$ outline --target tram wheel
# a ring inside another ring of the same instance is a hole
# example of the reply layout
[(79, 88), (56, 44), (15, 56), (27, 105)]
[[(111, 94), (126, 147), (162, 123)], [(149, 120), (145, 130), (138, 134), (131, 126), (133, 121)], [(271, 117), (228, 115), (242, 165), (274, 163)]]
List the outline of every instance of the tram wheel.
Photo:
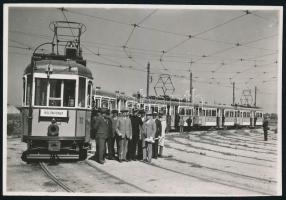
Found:
[(27, 157), (27, 151), (24, 151), (21, 156), (22, 161), (27, 162), (28, 162)]
[(82, 161), (86, 159), (87, 157), (87, 149), (81, 149), (79, 152), (79, 160)]

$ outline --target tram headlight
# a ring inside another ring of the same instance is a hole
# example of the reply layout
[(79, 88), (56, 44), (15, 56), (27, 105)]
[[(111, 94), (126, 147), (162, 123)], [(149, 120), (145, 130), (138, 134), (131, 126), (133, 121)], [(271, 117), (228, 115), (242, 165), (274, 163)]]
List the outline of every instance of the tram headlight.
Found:
[(56, 123), (56, 120), (53, 118), (50, 125), (49, 124), (48, 131), (48, 136), (58, 136), (59, 134), (59, 127)]

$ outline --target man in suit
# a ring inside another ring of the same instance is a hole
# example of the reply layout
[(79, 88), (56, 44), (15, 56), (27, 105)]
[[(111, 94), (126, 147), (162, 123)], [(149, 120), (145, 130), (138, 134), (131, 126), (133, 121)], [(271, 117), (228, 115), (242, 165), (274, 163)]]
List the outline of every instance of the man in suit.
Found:
[(156, 137), (155, 143), (153, 143), (153, 148), (152, 146), (153, 150), (152, 157), (156, 159), (158, 158), (158, 139), (157, 139), (160, 135), (161, 136), (162, 127), (161, 125), (161, 121), (160, 121), (158, 113), (155, 112), (154, 114), (156, 127), (155, 139)]
[(139, 160), (143, 160), (143, 147), (142, 149), (143, 145), (142, 147), (143, 141), (142, 143), (143, 128), (142, 129), (143, 125), (143, 122), (145, 118), (145, 111), (143, 110), (139, 110), (137, 113), (137, 115), (140, 120), (140, 125), (141, 123), (140, 130), (138, 143), (137, 158)]
[(118, 118), (116, 128), (117, 135), (119, 146), (118, 152), (119, 152), (118, 156), (119, 158), (119, 162), (125, 161), (127, 162), (126, 156), (128, 148), (128, 143), (132, 138), (132, 130), (131, 121), (129, 117), (127, 116), (129, 115), (127, 110), (123, 110), (121, 111), (123, 116)]
[(98, 116), (93, 118), (93, 130), (95, 131), (96, 147), (96, 154), (95, 156), (97, 160), (100, 164), (104, 164), (105, 160), (104, 158), (105, 148), (105, 143), (108, 136), (109, 127), (108, 122), (106, 118), (106, 112), (99, 109), (98, 114)]
[(110, 143), (109, 143), (112, 153), (113, 151), (111, 159), (114, 160), (115, 158), (115, 150), (114, 145), (115, 147), (115, 142), (116, 140), (117, 152), (118, 155), (118, 144), (116, 138), (117, 133), (116, 132), (116, 128), (118, 117), (118, 110), (113, 110), (111, 111), (112, 115), (111, 119), (112, 121), (112, 128), (113, 136), (110, 140)]
[(264, 136), (264, 141), (267, 141), (268, 139), (268, 132), (269, 128), (268, 125), (269, 121), (268, 123), (268, 118), (267, 116), (263, 122), (263, 126)]
[(191, 131), (191, 128), (192, 120), (190, 115), (186, 121), (188, 126), (188, 131)]
[(154, 139), (156, 131), (156, 125), (152, 115), (152, 113), (150, 110), (146, 115), (146, 119), (144, 120), (142, 130), (143, 128), (142, 135), (143, 161), (146, 162), (151, 163), (152, 155), (152, 144), (154, 143)]
[(112, 160), (116, 159), (115, 158), (114, 144), (115, 138), (115, 131), (113, 127), (113, 119), (110, 115), (110, 111), (109, 108), (106, 112), (106, 116), (105, 119), (107, 120), (108, 124), (108, 136), (106, 141), (107, 145), (108, 153), (107, 159)]
[(140, 130), (142, 127), (143, 122), (142, 121), (138, 113), (138, 110), (134, 110), (130, 118), (131, 119), (132, 129), (132, 140), (129, 142), (128, 147), (128, 159), (136, 161), (136, 151), (140, 136)]
[(160, 116), (161, 124), (162, 127), (161, 132), (161, 136), (159, 140), (159, 155), (157, 156), (162, 157), (163, 155), (163, 151), (165, 140), (165, 135), (167, 131), (167, 129), (166, 116), (163, 116), (163, 114), (158, 115)]

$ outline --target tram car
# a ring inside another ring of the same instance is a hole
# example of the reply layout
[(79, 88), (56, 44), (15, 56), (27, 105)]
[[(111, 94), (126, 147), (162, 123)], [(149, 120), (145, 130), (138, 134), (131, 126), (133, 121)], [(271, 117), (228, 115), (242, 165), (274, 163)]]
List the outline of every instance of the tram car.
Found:
[(256, 110), (254, 114), (255, 114), (254, 122), (254, 126), (257, 127), (261, 127), (263, 124), (263, 113), (261, 109), (257, 110)]
[[(82, 56), (80, 46), (80, 35), (85, 31), (85, 27), (82, 23), (57, 21), (51, 23), (50, 27), (54, 32), (54, 40), (50, 43), (45, 43), (37, 47), (32, 56), (31, 63), (25, 68), (23, 79), (23, 101), (21, 110), (22, 114), (23, 130), (22, 141), (27, 143), (27, 150), (22, 153), (22, 160), (28, 162), (35, 160), (58, 159), (62, 160), (67, 159), (84, 160), (87, 156), (87, 148), (90, 137), (90, 130), (93, 77), (91, 71), (86, 66), (86, 62)], [(73, 36), (77, 38), (76, 40), (67, 40), (62, 38), (60, 33), (61, 29), (66, 29), (66, 27), (73, 29)], [(37, 53), (37, 49), (45, 45), (51, 45), (51, 53)]]
[(93, 97), (94, 104), (93, 107), (95, 109), (102, 108), (106, 108), (111, 110), (116, 109), (117, 109), (117, 98), (115, 93), (110, 92), (103, 90), (93, 90), (93, 94), (96, 94)]
[[(177, 130), (179, 126), (179, 119), (182, 117), (184, 120), (184, 127), (188, 126), (186, 122), (189, 117), (192, 119), (191, 127), (194, 129), (205, 129), (214, 128), (218, 129), (227, 128), (240, 128), (244, 127), (251, 128), (262, 126), (263, 120), (263, 113), (261, 108), (255, 107), (245, 106), (218, 104), (220, 105), (211, 105), (199, 103), (192, 103), (184, 101), (180, 101), (177, 99), (173, 99), (163, 100), (159, 98), (154, 97), (146, 98), (137, 98), (113, 94), (114, 93), (110, 93), (104, 97), (105, 98), (117, 99), (117, 103), (115, 106), (120, 112), (120, 108), (128, 109), (131, 110), (136, 108), (142, 110), (160, 113), (167, 116), (167, 125), (170, 130)], [(97, 98), (104, 98), (100, 96), (96, 97)]]

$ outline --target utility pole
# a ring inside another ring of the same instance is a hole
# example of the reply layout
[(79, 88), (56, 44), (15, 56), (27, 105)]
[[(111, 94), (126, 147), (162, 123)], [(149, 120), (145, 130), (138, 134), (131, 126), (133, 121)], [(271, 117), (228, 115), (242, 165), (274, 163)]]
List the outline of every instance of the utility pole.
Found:
[(254, 103), (255, 108), (256, 106), (256, 101), (257, 91), (257, 87), (255, 85), (255, 90)]
[(149, 85), (150, 71), (150, 64), (148, 61), (147, 68), (147, 95), (146, 93), (148, 99), (149, 96)]
[(233, 82), (233, 106), (235, 103), (235, 82)]
[(190, 102), (193, 103), (193, 90), (192, 77), (191, 66), (193, 62), (192, 63), (192, 59), (191, 58), (190, 67)]
[(193, 103), (192, 101), (193, 99), (193, 91), (192, 78), (192, 73), (190, 70), (190, 102)]

